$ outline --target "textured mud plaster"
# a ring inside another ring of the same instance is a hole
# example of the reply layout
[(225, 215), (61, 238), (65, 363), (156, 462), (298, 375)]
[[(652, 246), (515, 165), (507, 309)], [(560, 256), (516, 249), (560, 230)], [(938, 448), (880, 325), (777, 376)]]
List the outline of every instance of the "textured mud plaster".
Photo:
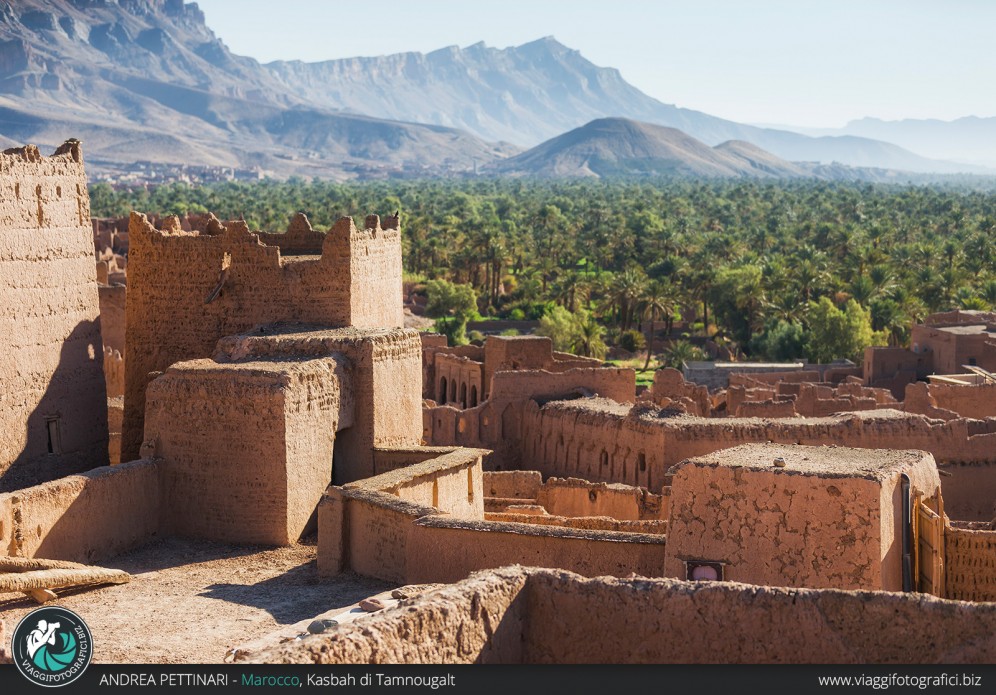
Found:
[(945, 530), (945, 551), (946, 593), (947, 597), (968, 601), (996, 601), (996, 529), (965, 529), (948, 525)]
[(460, 583), (422, 595), (393, 608), (316, 636), (256, 653), (248, 661), (255, 663), (570, 663), (991, 663), (996, 657), (996, 604), (948, 601), (922, 595), (879, 592), (771, 588), (729, 583), (689, 582), (664, 579), (586, 579), (564, 571), (509, 567), (476, 574)]
[(343, 487), (332, 486), (319, 507), (319, 571), (327, 575), (349, 570), (390, 581), (414, 583), (457, 581), (473, 571), (519, 562), (528, 562), (566, 568), (591, 576), (609, 574), (622, 577), (631, 573), (660, 576), (663, 569), (665, 537), (659, 533), (622, 532), (590, 528), (558, 528), (530, 524), (484, 521), (481, 464), (484, 451), (461, 448), (451, 453)]
[(298, 361), (257, 361), (229, 364), (200, 360), (177, 364), (149, 385), (145, 450), (163, 460), (166, 528), (179, 535), (226, 541), (285, 545), (298, 539), (308, 526), (320, 498), (332, 477), (332, 457), (340, 410), (340, 384), (344, 379), (342, 363), (330, 357)]
[(647, 487), (652, 492), (659, 492), (670, 467), (686, 459), (742, 444), (770, 442), (813, 445), (829, 444), (874, 449), (915, 449), (929, 452), (952, 475), (944, 478), (945, 510), (952, 519), (989, 520), (994, 517), (993, 471), (996, 466), (996, 419), (972, 420), (962, 418), (945, 422), (889, 409), (874, 410), (816, 418), (702, 418), (685, 415), (671, 416), (647, 409), (645, 405), (627, 406), (602, 397), (566, 401), (513, 403), (505, 410), (501, 423), (503, 436), (490, 460), (492, 467), (538, 469), (544, 476), (571, 477)]
[(107, 416), (98, 292), (94, 269), (94, 253), (83, 159), (79, 144), (72, 140), (57, 149), (52, 157), (42, 157), (33, 145), (0, 153), (0, 334), (5, 342), (0, 354), (0, 491), (23, 487), (107, 464)]
[(88, 563), (104, 560), (150, 540), (159, 533), (161, 506), (159, 461), (141, 460), (119, 466), (99, 468), (9, 493), (0, 494), (0, 555), (67, 560)]
[(349, 402), (353, 407), (343, 409), (339, 423), (341, 431), (337, 438), (333, 476), (336, 484), (343, 484), (376, 475), (375, 450), (417, 446), (421, 443), (420, 344), (418, 333), (415, 329), (361, 329), (353, 328), (318, 330), (298, 325), (280, 324), (260, 328), (251, 332), (221, 339), (215, 352), (216, 362), (231, 362), (250, 359), (296, 360), (338, 354), (347, 360), (351, 395), (343, 403)]
[[(741, 446), (683, 462), (674, 468), (665, 570), (666, 576), (686, 578), (686, 561), (722, 562), (726, 580), (766, 585), (822, 588), (902, 590), (902, 515), (901, 474), (910, 475), (913, 490), (921, 492), (926, 500), (937, 496), (941, 483), (932, 456), (923, 452), (761, 444)], [(775, 467), (774, 460), (780, 459), (785, 467)]]
[(242, 222), (209, 221), (204, 232), (183, 232), (177, 219), (168, 217), (159, 231), (142, 215), (133, 213), (129, 228), (129, 257), (126, 314), (126, 387), (122, 457), (125, 461), (138, 455), (144, 426), (145, 390), (151, 372), (162, 372), (175, 362), (211, 356), (219, 339), (280, 321), (298, 321), (327, 327), (390, 328), (403, 326), (400, 231), (397, 218), (386, 218), (383, 228), (377, 215), (368, 217), (363, 229), (358, 229), (350, 218), (341, 218), (324, 237), (320, 256), (284, 256), (277, 246), (267, 246)]
[(253, 654), (247, 661), (253, 663), (433, 663), (446, 664), (469, 663), (522, 663), (525, 601), (523, 589), (528, 577), (524, 572), (513, 570), (478, 575), (458, 585), (435, 590), (374, 616), (346, 624), (329, 633), (304, 639), (291, 647), (281, 646)]

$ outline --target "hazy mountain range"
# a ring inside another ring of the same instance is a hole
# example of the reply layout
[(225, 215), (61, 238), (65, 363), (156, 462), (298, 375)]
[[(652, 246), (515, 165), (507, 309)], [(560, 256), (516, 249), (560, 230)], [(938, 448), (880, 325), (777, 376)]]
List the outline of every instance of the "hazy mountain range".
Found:
[(996, 117), (983, 118), (974, 116), (969, 116), (949, 121), (930, 119), (907, 119), (892, 121), (870, 118), (855, 120), (838, 129), (811, 129), (786, 126), (786, 128), (805, 134), (820, 136), (832, 135), (852, 135), (883, 140), (915, 151), (928, 157), (996, 167)]
[(625, 82), (617, 70), (599, 67), (550, 37), (505, 50), (477, 44), (464, 49), (449, 47), (427, 54), (412, 53), (311, 63), (281, 62), (266, 64), (233, 54), (206, 25), (198, 6), (175, 0), (0, 0), (0, 146), (32, 142), (51, 147), (72, 136), (82, 140), (93, 173), (120, 171), (140, 159), (155, 163), (258, 169), (270, 175), (343, 178), (400, 175), (448, 175), (484, 171), (549, 175), (599, 175), (666, 171), (708, 176), (853, 176), (857, 166), (922, 173), (965, 171), (969, 167), (923, 157), (895, 144), (850, 133), (814, 137), (796, 132), (741, 124), (656, 101)]

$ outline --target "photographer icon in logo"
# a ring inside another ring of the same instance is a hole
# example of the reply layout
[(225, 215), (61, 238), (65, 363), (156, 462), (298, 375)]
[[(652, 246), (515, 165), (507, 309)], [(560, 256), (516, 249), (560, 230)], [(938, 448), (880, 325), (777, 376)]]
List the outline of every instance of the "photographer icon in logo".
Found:
[(48, 687), (62, 686), (72, 682), (81, 676), (89, 664), (92, 656), (92, 638), (89, 628), (81, 618), (71, 611), (60, 607), (44, 607), (29, 613), (18, 625), (13, 634), (12, 649), (15, 665), (22, 674), (36, 684)]

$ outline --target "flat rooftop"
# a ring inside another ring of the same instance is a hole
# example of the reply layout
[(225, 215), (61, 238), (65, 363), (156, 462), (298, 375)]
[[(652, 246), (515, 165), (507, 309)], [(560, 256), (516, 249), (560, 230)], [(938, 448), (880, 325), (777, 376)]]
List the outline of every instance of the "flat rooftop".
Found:
[[(123, 569), (132, 575), (131, 583), (78, 590), (59, 590), (58, 604), (78, 613), (88, 624), (94, 636), (95, 661), (99, 663), (222, 663), (228, 650), (335, 609), (345, 609), (360, 600), (393, 587), (380, 581), (351, 574), (328, 577), (318, 576), (315, 545), (308, 543), (273, 549), (255, 546), (166, 538), (100, 563), (104, 567)], [(21, 594), (0, 594), (0, 618), (11, 632), (21, 618), (39, 606)]]
[[(864, 449), (836, 446), (813, 446), (771, 443), (767, 444), (747, 444), (688, 459), (680, 465), (688, 464), (705, 467), (743, 468), (782, 474), (799, 474), (819, 477), (858, 478), (881, 480), (895, 477), (896, 473), (907, 471), (924, 461), (930, 454), (915, 450)], [(782, 459), (785, 465), (779, 468), (773, 464), (776, 459)]]
[(941, 332), (956, 335), (975, 335), (990, 334), (996, 336), (996, 329), (984, 324), (963, 324), (959, 325), (936, 326), (932, 325), (926, 327)]

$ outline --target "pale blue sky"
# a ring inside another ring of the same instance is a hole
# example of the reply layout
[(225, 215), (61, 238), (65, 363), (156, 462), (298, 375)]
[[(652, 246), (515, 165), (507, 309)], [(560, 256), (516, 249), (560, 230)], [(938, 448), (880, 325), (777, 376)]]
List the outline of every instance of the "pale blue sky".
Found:
[(320, 60), (411, 51), (427, 52), (448, 45), (466, 46), (480, 41), (501, 48), (552, 35), (598, 65), (618, 68), (627, 81), (659, 100), (743, 122), (783, 123), (814, 127), (834, 127), (861, 116), (951, 119), (969, 115), (996, 117), (996, 2), (985, 0), (523, 0), (199, 0), (209, 24), (234, 52), (267, 62), (278, 59)]

